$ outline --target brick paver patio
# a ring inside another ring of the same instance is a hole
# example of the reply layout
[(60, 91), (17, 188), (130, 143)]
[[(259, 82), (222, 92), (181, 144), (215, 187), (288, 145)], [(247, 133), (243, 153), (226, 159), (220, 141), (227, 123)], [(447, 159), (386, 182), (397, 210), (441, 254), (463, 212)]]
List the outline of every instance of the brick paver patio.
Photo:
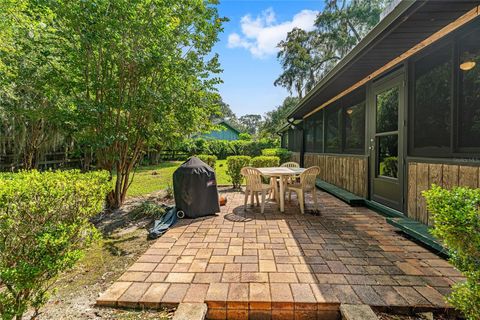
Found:
[(448, 293), (452, 284), (461, 279), (459, 273), (449, 263), (399, 234), (379, 215), (364, 207), (352, 207), (323, 192), (318, 193), (322, 216), (301, 215), (294, 197), (286, 206), (286, 214), (280, 214), (274, 201), (267, 204), (265, 214), (261, 215), (258, 207), (243, 212), (243, 192), (227, 192), (228, 202), (219, 215), (192, 220), (182, 220), (151, 246), (97, 301), (98, 305), (110, 306), (155, 308), (176, 305), (181, 302), (207, 302), (209, 319), (241, 318), (281, 319), (296, 318), (319, 319), (338, 318), (339, 303), (364, 304), (380, 307), (410, 309), (447, 308), (443, 295)]

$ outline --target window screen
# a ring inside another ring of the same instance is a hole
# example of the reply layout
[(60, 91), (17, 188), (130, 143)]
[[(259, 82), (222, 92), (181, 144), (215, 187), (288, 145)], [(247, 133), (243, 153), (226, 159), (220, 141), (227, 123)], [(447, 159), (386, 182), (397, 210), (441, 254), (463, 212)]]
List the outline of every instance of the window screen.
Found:
[(326, 127), (325, 148), (326, 152), (332, 152), (334, 153), (341, 152), (341, 129), (340, 127), (342, 115), (342, 109), (337, 106), (335, 107), (333, 106), (325, 110), (326, 123)]
[(458, 119), (458, 146), (460, 149), (471, 148), (480, 148), (480, 30), (478, 29), (459, 40), (459, 47), (459, 83), (460, 93)]
[(345, 108), (345, 150), (349, 152), (356, 153), (360, 153), (364, 151), (365, 139), (365, 101), (357, 104), (350, 107)]
[(414, 121), (414, 136), (413, 147), (416, 153), (437, 152), (449, 150), (450, 146), (451, 128), (452, 78), (452, 50), (451, 46), (446, 46), (435, 51), (435, 53), (427, 56), (415, 62), (414, 73), (414, 107), (413, 111)]
[(308, 152), (314, 152), (315, 150), (315, 129), (316, 131), (315, 125), (315, 121), (316, 120), (311, 117), (305, 120), (304, 124), (305, 144), (305, 151)]
[(313, 117), (315, 129), (314, 143), (314, 147), (313, 151), (319, 153), (323, 152), (323, 133), (324, 129), (323, 124), (323, 110), (317, 112)]

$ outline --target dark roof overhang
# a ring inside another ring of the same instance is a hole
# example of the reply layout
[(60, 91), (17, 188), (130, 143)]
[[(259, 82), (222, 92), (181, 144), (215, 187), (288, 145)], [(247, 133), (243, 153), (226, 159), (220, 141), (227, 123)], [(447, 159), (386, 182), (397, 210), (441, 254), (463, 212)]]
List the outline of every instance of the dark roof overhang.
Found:
[(422, 1), (408, 0), (402, 0), (345, 56), (345, 57), (314, 86), (289, 114), (288, 118), (303, 118), (321, 105), (329, 101), (342, 91), (349, 88), (396, 58), (474, 8), (480, 6), (480, 1), (468, 1), (464, 0), (448, 1), (440, 1), (426, 0)]

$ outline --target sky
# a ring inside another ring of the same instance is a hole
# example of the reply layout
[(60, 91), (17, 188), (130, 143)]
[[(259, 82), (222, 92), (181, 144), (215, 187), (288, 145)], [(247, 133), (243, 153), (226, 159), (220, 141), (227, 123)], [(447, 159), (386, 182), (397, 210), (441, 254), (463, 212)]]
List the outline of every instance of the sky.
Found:
[(219, 91), (223, 99), (238, 117), (247, 114), (264, 114), (282, 103), (283, 99), (289, 95), (288, 91), (281, 87), (276, 87), (272, 84), (282, 71), (280, 64), (276, 57), (278, 50), (276, 46), (287, 34), (294, 27), (299, 27), (305, 30), (311, 30), (317, 13), (322, 9), (324, 0), (297, 1), (293, 0), (279, 0), (275, 1), (259, 0), (221, 0), (219, 7), (219, 14), (231, 20), (224, 24), (224, 30), (214, 49), (220, 55), (220, 62), (224, 71), (221, 75), (224, 83), (219, 86)]

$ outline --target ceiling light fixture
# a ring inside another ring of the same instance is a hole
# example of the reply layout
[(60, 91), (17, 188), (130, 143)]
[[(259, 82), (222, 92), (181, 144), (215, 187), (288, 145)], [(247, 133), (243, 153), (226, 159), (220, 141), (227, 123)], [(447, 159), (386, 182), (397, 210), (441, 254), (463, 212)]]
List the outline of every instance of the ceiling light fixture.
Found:
[(466, 61), (460, 64), (460, 69), (464, 71), (468, 71), (472, 69), (476, 66), (476, 62), (472, 61)]

